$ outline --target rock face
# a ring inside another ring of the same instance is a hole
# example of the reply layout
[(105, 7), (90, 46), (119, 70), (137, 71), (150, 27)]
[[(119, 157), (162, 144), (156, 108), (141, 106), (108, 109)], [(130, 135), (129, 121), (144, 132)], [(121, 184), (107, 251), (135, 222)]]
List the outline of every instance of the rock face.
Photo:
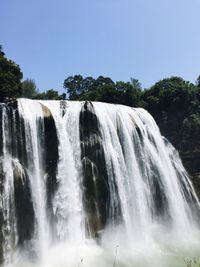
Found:
[(17, 109), (17, 99), (15, 98), (6, 98), (5, 97), (4, 102), (7, 106), (14, 108), (12, 109)]
[(45, 106), (41, 104), (44, 115), (43, 124), (44, 122), (44, 147), (45, 145), (44, 154), (44, 159), (46, 184), (47, 198), (48, 211), (48, 215), (52, 224), (52, 228), (53, 227), (54, 221), (55, 219), (53, 215), (53, 205), (52, 201), (53, 201), (54, 194), (57, 188), (57, 183), (56, 176), (57, 172), (58, 154), (58, 141), (55, 124), (53, 117), (49, 109)]
[(87, 226), (89, 234), (94, 237), (98, 236), (98, 232), (105, 226), (107, 217), (107, 208), (109, 205), (109, 199), (108, 178), (106, 168), (105, 158), (102, 143), (101, 135), (97, 119), (91, 102), (85, 102), (80, 115), (80, 130), (81, 152), (82, 150), (81, 158), (83, 166), (84, 174), (84, 203), (87, 214)]
[(33, 204), (31, 200), (30, 184), (29, 183), (28, 176), (26, 172), (18, 161), (19, 160), (13, 160), (12, 164), (13, 168), (14, 184), (14, 194), (15, 210), (17, 221), (18, 243), (18, 245), (22, 246), (26, 246), (26, 241), (31, 239), (33, 237), (35, 220), (34, 213)]

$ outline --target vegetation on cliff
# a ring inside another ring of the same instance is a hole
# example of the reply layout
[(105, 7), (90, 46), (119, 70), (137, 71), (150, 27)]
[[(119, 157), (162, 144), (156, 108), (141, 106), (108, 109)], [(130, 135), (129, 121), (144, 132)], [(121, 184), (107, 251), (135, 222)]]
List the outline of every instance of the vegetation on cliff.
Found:
[(21, 80), (23, 76), (23, 75), (20, 69), (19, 65), (15, 64), (13, 61), (6, 58), (5, 54), (2, 49), (2, 47), (0, 44), (0, 101), (2, 101), (7, 97), (9, 98), (14, 96), (15, 97), (20, 97), (22, 93), (22, 87)]

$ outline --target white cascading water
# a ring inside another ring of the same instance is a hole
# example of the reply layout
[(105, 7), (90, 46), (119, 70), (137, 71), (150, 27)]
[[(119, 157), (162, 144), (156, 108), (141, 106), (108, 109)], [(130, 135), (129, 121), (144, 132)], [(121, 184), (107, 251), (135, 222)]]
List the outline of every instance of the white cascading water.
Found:
[[(57, 178), (59, 185), (59, 187), (54, 199), (53, 207), (57, 217), (57, 234), (62, 242), (67, 240), (73, 242), (82, 242), (84, 235), (84, 230), (82, 197), (80, 185), (81, 185), (80, 153), (79, 130), (79, 123), (80, 105), (72, 104), (68, 103), (62, 107), (61, 106), (59, 101), (41, 101), (39, 102), (48, 107), (54, 119), (56, 127), (59, 144), (59, 160), (57, 174)], [(65, 111), (65, 115), (61, 113)]]
[[(191, 227), (192, 221), (190, 221), (190, 212), (186, 201), (184, 201), (179, 182), (176, 175), (176, 170), (173, 166), (157, 126), (149, 113), (142, 109), (132, 109), (128, 107), (104, 105), (102, 110), (102, 103), (95, 103), (95, 111), (100, 122), (100, 127), (102, 132), (104, 148), (108, 157), (106, 163), (113, 162), (119, 190), (124, 220), (126, 226), (127, 234), (134, 243), (132, 236), (137, 237), (143, 242), (142, 235), (145, 239), (151, 237), (151, 228), (153, 223), (157, 223), (152, 220), (152, 202), (150, 180), (152, 170), (148, 170), (148, 165), (150, 160), (154, 163), (161, 178), (166, 195), (169, 202), (169, 209), (170, 215), (173, 219), (173, 230), (178, 234), (187, 233), (187, 229)], [(146, 168), (146, 175), (143, 175), (144, 170), (140, 169), (139, 162), (142, 159), (136, 157), (135, 144), (140, 145), (140, 140), (135, 127), (132, 126), (134, 122), (142, 133), (145, 151), (141, 146), (141, 154), (142, 158), (145, 162)], [(122, 147), (119, 141), (117, 130), (119, 127), (122, 137)]]
[(3, 217), (6, 222), (6, 224), (2, 226), (2, 230), (4, 241), (3, 252), (5, 256), (5, 264), (8, 265), (12, 262), (12, 248), (15, 244), (17, 239), (16, 226), (16, 220), (12, 217), (15, 217), (14, 196), (14, 180), (12, 168), (12, 159), (9, 153), (9, 147), (10, 143), (9, 136), (9, 130), (8, 117), (6, 111), (6, 107), (3, 107), (2, 112), (2, 122), (3, 150), (3, 154), (1, 159), (2, 171), (4, 178), (3, 177), (3, 188), (2, 195), (0, 199), (0, 208), (2, 212)]
[(43, 123), (43, 114), (41, 105), (37, 102), (31, 101), (26, 101), (25, 99), (21, 99), (18, 103), (19, 114), (23, 117), (24, 121), (25, 133), (25, 139), (27, 152), (28, 164), (28, 174), (30, 181), (33, 204), (34, 209), (36, 217), (36, 224), (37, 224), (34, 243), (36, 243), (34, 247), (35, 247), (39, 256), (43, 260), (41, 261), (45, 260), (47, 254), (47, 250), (49, 243), (49, 224), (47, 220), (46, 205), (46, 201), (45, 178), (43, 166), (42, 155), (44, 133), (38, 131), (39, 127), (38, 126), (39, 123)]
[[(2, 164), (5, 177), (2, 194), (0, 191), (0, 209), (9, 229), (3, 229), (4, 239), (4, 267), (77, 267), (107, 267), (111, 266), (126, 267), (180, 267), (185, 265), (184, 260), (195, 258), (196, 263), (200, 258), (200, 236), (198, 216), (200, 205), (188, 176), (175, 149), (161, 135), (156, 123), (148, 112), (143, 109), (132, 108), (124, 106), (93, 102), (92, 108), (98, 122), (99, 135), (105, 156), (105, 161), (108, 178), (108, 190), (110, 194), (107, 219), (105, 227), (99, 230), (98, 239), (90, 237), (86, 231), (87, 212), (84, 204), (85, 198), (84, 172), (81, 161), (80, 122), (80, 115), (86, 102), (53, 101), (18, 99), (18, 106), (19, 116), (24, 120), (25, 138), (27, 158), (27, 172), (30, 182), (31, 194), (35, 216), (35, 223), (33, 239), (31, 243), (37, 256), (35, 260), (29, 259), (17, 245), (18, 236), (16, 224), (16, 220), (10, 217), (15, 216), (14, 203), (14, 185), (12, 167), (12, 157), (6, 149), (8, 140), (6, 130), (6, 124), (8, 120), (6, 110), (2, 108), (2, 123), (3, 149)], [(45, 186), (44, 151), (45, 132), (44, 127), (44, 107), (48, 109), (54, 121), (58, 140), (57, 185), (52, 201), (56, 227), (56, 239), (54, 238), (47, 206), (47, 190)], [(120, 214), (121, 219), (116, 221), (116, 212)], [(13, 159), (20, 168), (20, 164), (17, 159)], [(119, 203), (120, 209), (116, 209)]]

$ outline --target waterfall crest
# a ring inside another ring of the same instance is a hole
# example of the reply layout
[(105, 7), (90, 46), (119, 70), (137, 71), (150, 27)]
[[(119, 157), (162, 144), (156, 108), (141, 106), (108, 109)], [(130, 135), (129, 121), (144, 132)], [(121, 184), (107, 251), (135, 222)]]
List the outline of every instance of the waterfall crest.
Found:
[[(132, 265), (125, 260), (130, 257), (122, 253), (120, 266), (143, 266), (134, 255), (142, 253), (149, 253), (150, 249), (161, 251), (161, 247), (173, 244), (184, 244), (190, 240), (192, 244), (199, 244), (200, 240), (199, 232), (200, 204), (194, 190), (177, 152), (173, 147), (160, 133), (159, 129), (150, 114), (145, 109), (94, 102), (46, 101), (22, 99), (18, 99), (18, 107), (10, 107), (4, 104), (0, 104), (0, 265), (5, 266), (65, 266), (71, 267), (81, 265), (86, 266), (104, 266), (96, 264), (94, 258), (101, 254), (105, 255), (105, 262), (98, 263), (105, 265), (111, 261), (106, 253), (111, 250), (115, 250), (119, 246), (125, 248), (133, 256)], [(144, 266), (154, 266), (145, 261)], [(57, 265), (57, 260), (65, 263)], [(56, 256), (63, 251), (61, 258)], [(75, 253), (79, 253), (79, 260)]]

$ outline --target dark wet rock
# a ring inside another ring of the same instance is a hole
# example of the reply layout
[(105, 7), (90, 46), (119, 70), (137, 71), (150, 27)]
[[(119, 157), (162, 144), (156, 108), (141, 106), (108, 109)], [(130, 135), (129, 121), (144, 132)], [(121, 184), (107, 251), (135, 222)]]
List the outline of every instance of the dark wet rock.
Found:
[(81, 151), (82, 152), (81, 156), (84, 174), (84, 201), (85, 207), (87, 214), (87, 225), (89, 233), (94, 237), (98, 231), (105, 227), (108, 217), (108, 210), (110, 198), (107, 173), (105, 159), (104, 151), (102, 145), (102, 140), (100, 132), (97, 118), (91, 102), (85, 102), (80, 115), (80, 129)]
[(15, 209), (17, 222), (18, 242), (19, 245), (24, 246), (25, 243), (31, 239), (34, 233), (35, 216), (34, 211), (31, 195), (29, 179), (27, 174), (25, 170), (19, 162), (19, 161), (15, 159), (12, 163), (13, 168), (14, 182), (14, 189)]
[[(14, 114), (15, 118), (15, 123), (16, 125), (13, 130), (13, 135), (16, 136), (15, 140), (13, 140), (14, 144), (14, 147), (16, 147), (16, 156), (14, 157), (18, 158), (22, 165), (26, 167), (26, 168), (28, 167), (27, 150), (26, 144), (25, 127), (25, 123), (23, 118), (21, 117), (20, 116), (18, 110), (16, 110)], [(14, 154), (14, 151), (13, 152)]]
[(13, 108), (13, 109), (17, 109), (18, 105), (17, 100), (16, 98), (10, 98), (6, 97), (6, 99), (5, 97), (3, 101), (6, 105), (7, 103), (7, 106)]
[(56, 177), (57, 173), (58, 155), (58, 145), (59, 147), (57, 133), (54, 119), (50, 111), (46, 106), (42, 104), (42, 108), (44, 115), (44, 153), (45, 163), (44, 161), (45, 167), (46, 182), (47, 194), (47, 203), (49, 212), (50, 220), (52, 224), (55, 219), (53, 213), (52, 201), (54, 196), (54, 194), (57, 189), (58, 185)]

